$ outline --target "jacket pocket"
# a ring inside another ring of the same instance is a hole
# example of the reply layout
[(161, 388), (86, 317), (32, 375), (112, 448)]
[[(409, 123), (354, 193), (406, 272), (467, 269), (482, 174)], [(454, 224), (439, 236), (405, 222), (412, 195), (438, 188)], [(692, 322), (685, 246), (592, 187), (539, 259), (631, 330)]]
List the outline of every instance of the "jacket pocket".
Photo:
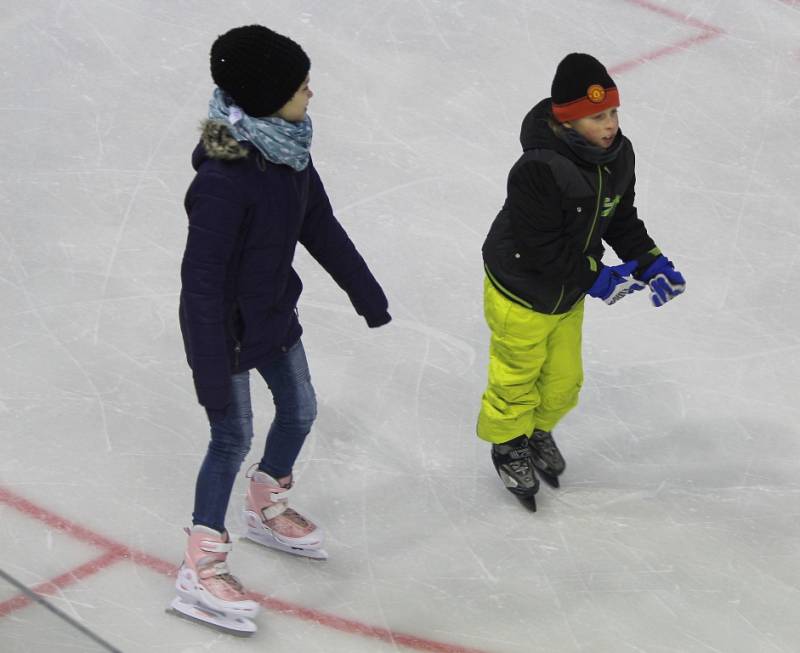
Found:
[[(592, 221), (596, 206), (596, 196), (587, 196), (576, 198), (564, 198), (561, 203), (561, 208), (567, 231), (577, 233), (588, 228)], [(573, 231), (574, 227), (579, 227), (579, 228)]]

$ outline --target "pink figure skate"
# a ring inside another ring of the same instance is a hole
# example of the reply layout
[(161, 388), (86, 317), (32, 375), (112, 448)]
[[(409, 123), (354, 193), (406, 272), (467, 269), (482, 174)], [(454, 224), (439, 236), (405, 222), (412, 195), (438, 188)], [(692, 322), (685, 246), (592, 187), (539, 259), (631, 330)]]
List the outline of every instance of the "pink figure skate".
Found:
[(170, 612), (238, 636), (250, 636), (258, 629), (252, 619), (258, 613), (259, 604), (248, 598), (239, 581), (229, 572), (226, 561), (227, 556), (232, 547), (227, 532), (221, 533), (204, 526), (196, 525), (191, 530), (185, 529), (189, 539), (183, 562), (177, 576), (176, 585), (178, 595), (170, 604)]
[(246, 537), (260, 544), (296, 555), (320, 559), (327, 559), (327, 552), (322, 549), (323, 531), (311, 521), (293, 509), (288, 507), (288, 495), (292, 485), (292, 475), (278, 480), (261, 471), (254, 465), (248, 470), (247, 475), (250, 480), (245, 504), (244, 515), (248, 529)]

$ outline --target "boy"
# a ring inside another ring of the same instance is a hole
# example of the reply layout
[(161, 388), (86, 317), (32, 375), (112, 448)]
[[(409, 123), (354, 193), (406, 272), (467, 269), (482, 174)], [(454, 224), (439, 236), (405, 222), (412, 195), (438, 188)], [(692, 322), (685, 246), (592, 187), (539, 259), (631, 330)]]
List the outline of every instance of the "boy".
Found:
[[(534, 467), (545, 481), (556, 487), (566, 464), (551, 434), (555, 426), (576, 404), (582, 383), (581, 336), (585, 294), (612, 303), (649, 285), (652, 303), (658, 307), (684, 291), (685, 280), (650, 238), (634, 207), (634, 156), (630, 141), (618, 130), (619, 90), (602, 64), (589, 54), (571, 53), (558, 64), (549, 99), (542, 100), (528, 114), (522, 123), (521, 140), (524, 153), (509, 172), (506, 201), (491, 227), (482, 249), (486, 275), (484, 283), (484, 313), (491, 332), (488, 384), (483, 396), (477, 427), (478, 437), (492, 443), (492, 461), (505, 486), (532, 510), (536, 510), (535, 495), (539, 487)], [(604, 240), (625, 263), (610, 268), (601, 262)]]

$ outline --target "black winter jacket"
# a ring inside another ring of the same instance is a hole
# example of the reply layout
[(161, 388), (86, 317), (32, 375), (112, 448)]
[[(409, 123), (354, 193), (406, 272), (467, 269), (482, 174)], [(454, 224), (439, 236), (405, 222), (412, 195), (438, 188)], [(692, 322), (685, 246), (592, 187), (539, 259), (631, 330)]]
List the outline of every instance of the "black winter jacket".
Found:
[(373, 327), (389, 322), (387, 298), (334, 214), (313, 161), (301, 172), (266, 161), (252, 144), (236, 142), (224, 123), (207, 120), (201, 140), (191, 157), (196, 173), (184, 200), (189, 222), (187, 242), (181, 268), (180, 323), (187, 357), (200, 403), (210, 409), (223, 409), (230, 400), (231, 374), (257, 367), (286, 351), (302, 336), (296, 306), (303, 285), (291, 264), (299, 241), (348, 295), (357, 312)]
[(638, 217), (634, 202), (634, 154), (630, 141), (620, 133), (617, 138), (623, 141), (619, 154), (613, 162), (603, 165), (593, 165), (582, 160), (553, 132), (548, 123), (550, 104), (549, 97), (535, 106), (524, 119), (520, 138), (524, 153), (509, 172), (505, 204), (492, 224), (482, 250), (487, 274), (496, 287), (511, 299), (536, 311), (551, 314), (565, 313), (581, 299), (597, 278), (604, 249), (603, 239), (623, 261), (637, 260), (641, 271), (660, 253)]

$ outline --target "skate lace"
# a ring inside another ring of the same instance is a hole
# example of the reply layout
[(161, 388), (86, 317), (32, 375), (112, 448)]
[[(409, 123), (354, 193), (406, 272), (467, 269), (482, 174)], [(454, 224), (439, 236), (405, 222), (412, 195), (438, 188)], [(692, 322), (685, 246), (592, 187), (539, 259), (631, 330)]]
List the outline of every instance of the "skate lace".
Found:
[(509, 471), (518, 476), (525, 476), (530, 474), (530, 452), (526, 442), (525, 446), (514, 447), (505, 453), (508, 457), (505, 465)]
[(208, 576), (212, 576), (224, 582), (239, 592), (243, 592), (243, 587), (239, 580), (235, 576), (231, 574), (227, 566), (226, 562), (221, 561), (210, 565), (204, 570)]
[(526, 474), (529, 470), (529, 466), (526, 458), (522, 460), (516, 460), (508, 462), (507, 465), (508, 468), (515, 473), (522, 474)]
[(529, 458), (527, 456), (518, 460), (513, 460), (506, 462), (503, 466), (508, 474), (518, 483), (527, 484), (531, 482), (533, 473), (529, 462)]
[(288, 519), (296, 525), (302, 528), (307, 528), (311, 526), (310, 522), (302, 515), (293, 509), (288, 507), (282, 514), (282, 516)]

